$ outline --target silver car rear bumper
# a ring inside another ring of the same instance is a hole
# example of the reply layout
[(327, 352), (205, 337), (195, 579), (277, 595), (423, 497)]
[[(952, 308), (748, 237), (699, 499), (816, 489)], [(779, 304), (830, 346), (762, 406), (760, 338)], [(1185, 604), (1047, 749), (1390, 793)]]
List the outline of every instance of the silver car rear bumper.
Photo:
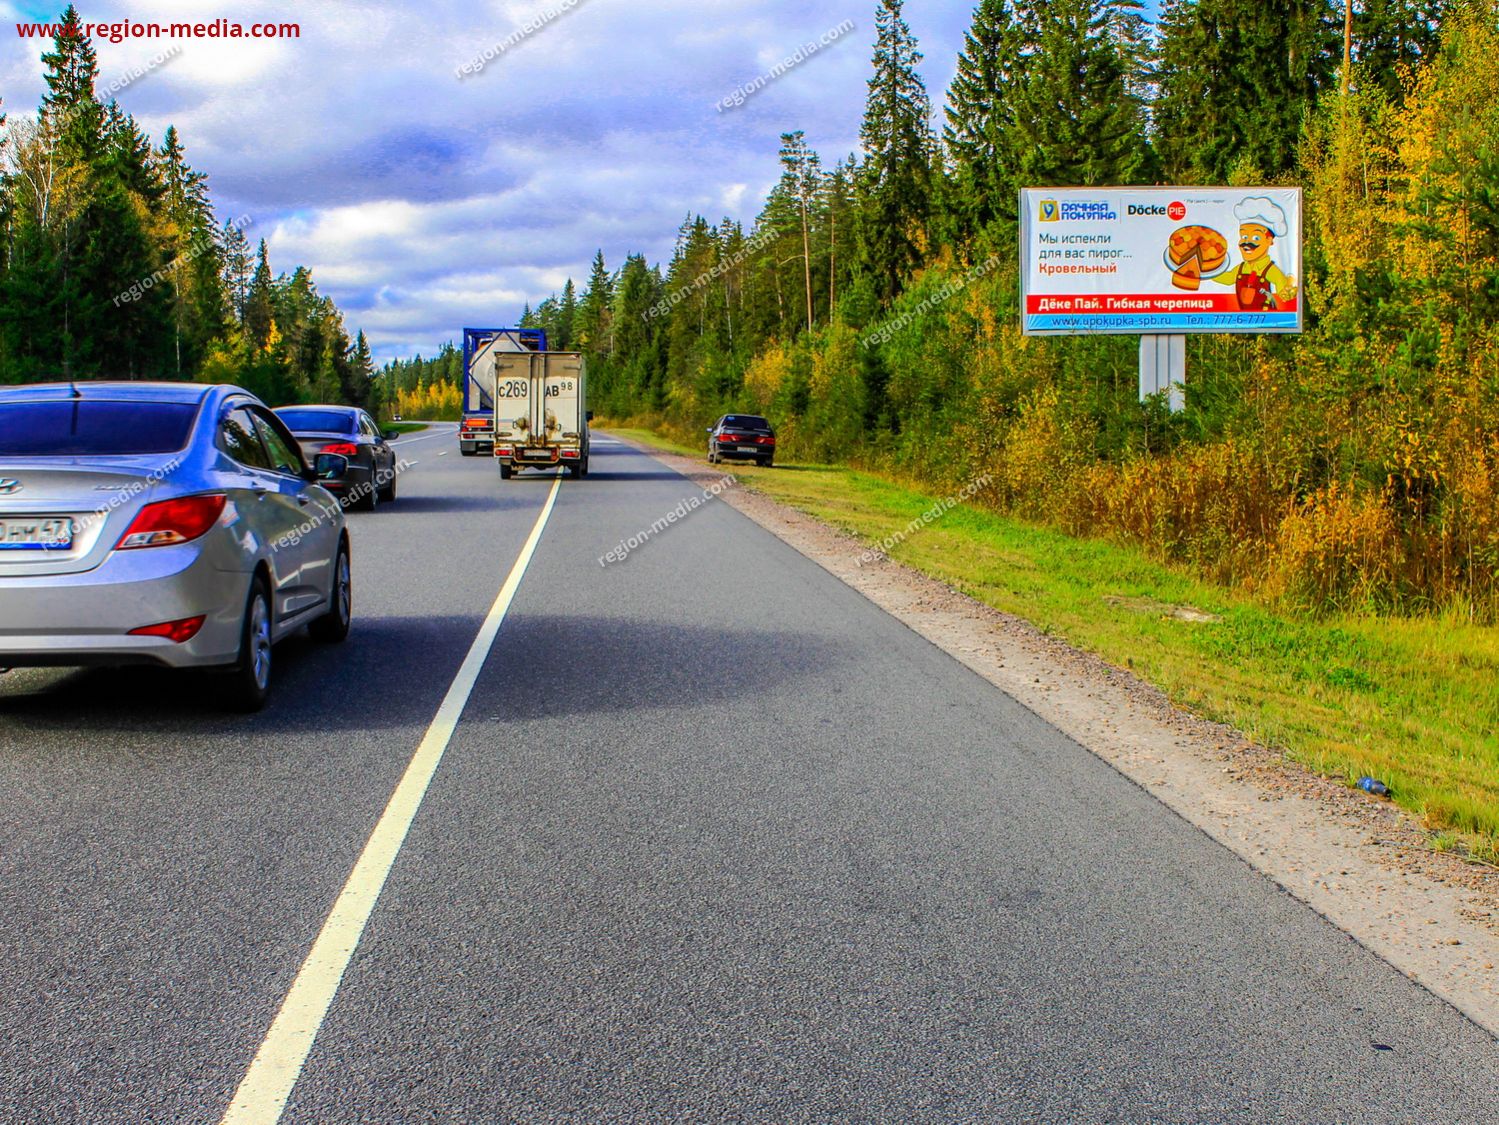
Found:
[[(212, 552), (205, 552), (201, 543), (111, 554), (96, 570), (75, 574), (0, 578), (0, 667), (103, 665), (143, 663), (182, 668), (228, 665), (237, 660), (251, 575), (217, 569)], [(199, 616), (208, 617), (195, 637), (180, 644), (161, 637), (129, 635), (131, 629)]]

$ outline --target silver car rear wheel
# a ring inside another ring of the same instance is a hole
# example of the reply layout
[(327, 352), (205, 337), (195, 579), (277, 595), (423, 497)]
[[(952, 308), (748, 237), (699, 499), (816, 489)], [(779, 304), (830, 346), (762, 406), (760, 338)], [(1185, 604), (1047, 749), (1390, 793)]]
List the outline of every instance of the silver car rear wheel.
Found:
[(264, 579), (258, 577), (253, 581), (246, 608), (239, 661), (226, 676), (222, 689), (222, 703), (229, 709), (249, 713), (260, 711), (268, 700), (273, 661), (270, 598)]
[(252, 676), (256, 687), (262, 691), (269, 689), (272, 660), (271, 630), (268, 610), (263, 597), (257, 597), (252, 601), (249, 628), (251, 647), (250, 655)]
[(327, 613), (310, 623), (309, 631), (314, 639), (324, 643), (340, 643), (347, 637), (350, 630), (352, 618), (352, 577), (349, 547), (346, 541), (341, 541), (333, 567), (334, 582)]

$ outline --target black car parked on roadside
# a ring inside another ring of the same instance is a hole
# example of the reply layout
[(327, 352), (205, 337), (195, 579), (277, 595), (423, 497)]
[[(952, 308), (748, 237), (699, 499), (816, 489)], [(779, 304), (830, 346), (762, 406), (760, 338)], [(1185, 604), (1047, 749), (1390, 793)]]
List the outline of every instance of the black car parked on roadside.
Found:
[(730, 414), (722, 417), (708, 431), (708, 463), (718, 463), (724, 459), (753, 460), (767, 468), (773, 464), (777, 437), (770, 424), (764, 417), (742, 414)]
[(345, 506), (373, 512), (380, 503), (394, 501), (396, 497), (396, 455), (389, 441), (397, 432), (382, 432), (371, 416), (362, 409), (344, 406), (317, 405), (280, 408), (275, 412), (292, 432), (309, 462), (324, 453), (340, 455), (348, 460), (349, 468), (344, 478), (322, 482)]

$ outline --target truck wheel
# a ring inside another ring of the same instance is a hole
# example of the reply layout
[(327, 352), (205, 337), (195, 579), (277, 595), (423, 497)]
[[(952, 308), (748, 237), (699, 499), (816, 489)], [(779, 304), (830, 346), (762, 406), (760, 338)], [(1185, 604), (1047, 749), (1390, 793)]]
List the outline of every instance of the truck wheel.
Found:
[(589, 460), (587, 456), (584, 456), (581, 462), (581, 474), (585, 479), (589, 473)]
[(507, 480), (511, 479), (513, 472), (511, 464), (502, 460), (499, 464), (500, 479)]
[(580, 463), (567, 464), (567, 469), (570, 479), (575, 480), (581, 479), (582, 475), (582, 467)]
[(466, 448), (461, 446), (460, 451), (461, 455), (466, 457), (475, 456), (477, 452), (477, 450), (473, 448)]

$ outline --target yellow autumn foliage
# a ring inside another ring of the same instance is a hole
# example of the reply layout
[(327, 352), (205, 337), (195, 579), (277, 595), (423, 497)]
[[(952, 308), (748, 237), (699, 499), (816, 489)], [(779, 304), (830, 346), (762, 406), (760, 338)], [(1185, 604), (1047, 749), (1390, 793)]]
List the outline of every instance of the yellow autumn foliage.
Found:
[(455, 421), (460, 418), (462, 410), (462, 394), (457, 386), (443, 382), (435, 382), (425, 387), (398, 391), (396, 397), (396, 413), (409, 420), (436, 421)]

